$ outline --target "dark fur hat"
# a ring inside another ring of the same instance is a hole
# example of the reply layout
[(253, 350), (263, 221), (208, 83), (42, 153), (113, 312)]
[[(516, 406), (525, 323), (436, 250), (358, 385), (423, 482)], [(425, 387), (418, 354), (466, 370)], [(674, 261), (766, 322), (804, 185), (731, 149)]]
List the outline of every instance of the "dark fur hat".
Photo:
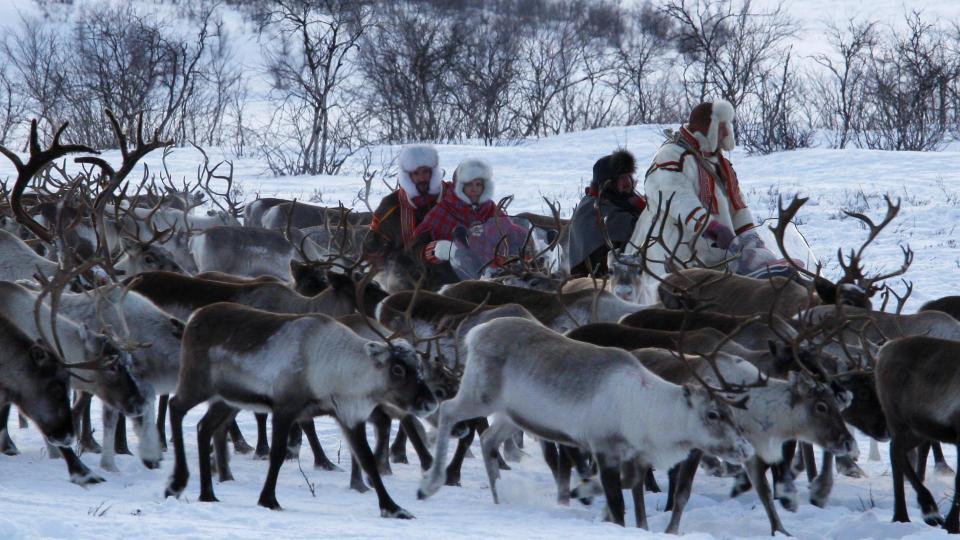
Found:
[(632, 153), (625, 149), (621, 148), (608, 155), (601, 158), (596, 162), (593, 168), (593, 176), (591, 184), (591, 188), (596, 190), (602, 188), (605, 183), (609, 180), (614, 180), (621, 175), (626, 174), (635, 174), (636, 170), (636, 160)]

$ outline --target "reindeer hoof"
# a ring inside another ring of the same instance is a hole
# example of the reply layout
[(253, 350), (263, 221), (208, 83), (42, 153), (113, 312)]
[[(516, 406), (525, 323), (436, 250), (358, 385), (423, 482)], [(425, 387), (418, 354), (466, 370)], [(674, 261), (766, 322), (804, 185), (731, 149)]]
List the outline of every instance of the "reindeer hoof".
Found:
[(328, 460), (323, 461), (314, 461), (314, 469), (327, 471), (338, 472), (343, 472), (343, 469)]
[(151, 470), (155, 470), (159, 468), (161, 464), (161, 460), (157, 459), (158, 460), (142, 460), (142, 462), (147, 469)]
[(218, 498), (214, 497), (216, 496), (212, 494), (204, 494), (202, 492), (198, 499), (201, 502), (220, 502)]
[(947, 464), (942, 462), (940, 463), (936, 463), (934, 469), (936, 474), (945, 476), (949, 476), (951, 477), (955, 476), (955, 471)]
[[(406, 519), (404, 520), (414, 519), (414, 516), (409, 512), (402, 508), (398, 506), (391, 509), (385, 508), (381, 509), (381, 517), (387, 518), (400, 519)], [(418, 495), (419, 498), (419, 492)]]
[(406, 454), (396, 453), (392, 454), (390, 459), (392, 463), (397, 464), (409, 464), (408, 458), (407, 458)]
[(250, 453), (254, 450), (245, 440), (241, 439), (242, 440), (234, 441), (233, 446), (235, 454), (245, 455)]
[(369, 491), (369, 487), (366, 486), (362, 480), (356, 481), (351, 480), (349, 489), (359, 492), (357, 493), (365, 493)]
[(115, 473), (119, 472), (118, 468), (115, 463), (111, 461), (109, 462), (101, 461), (100, 468), (108, 472)]
[(377, 467), (378, 471), (381, 476), (392, 476), (392, 470), (388, 461), (377, 461)]
[(96, 474), (91, 471), (87, 471), (87, 472), (71, 475), (70, 481), (80, 486), (86, 486), (105, 482), (105, 479)]
[(420, 500), (425, 500), (429, 497), (428, 496), (422, 489), (418, 489), (417, 492), (417, 499)]
[(80, 447), (82, 453), (100, 454), (102, 451), (101, 445), (91, 438), (82, 440)]
[(861, 467), (854, 462), (847, 463), (845, 462), (841, 465), (842, 460), (838, 459), (837, 462), (837, 469), (839, 473), (847, 477), (854, 478), (864, 478), (868, 475), (863, 471)]
[(277, 501), (275, 497), (266, 498), (262, 496), (258, 502), (258, 506), (259, 505), (272, 510), (277, 511), (283, 510)]
[(945, 522), (943, 518), (937, 510), (933, 512), (924, 514), (923, 519), (925, 523), (931, 526), (937, 527), (938, 526), (943, 526)]

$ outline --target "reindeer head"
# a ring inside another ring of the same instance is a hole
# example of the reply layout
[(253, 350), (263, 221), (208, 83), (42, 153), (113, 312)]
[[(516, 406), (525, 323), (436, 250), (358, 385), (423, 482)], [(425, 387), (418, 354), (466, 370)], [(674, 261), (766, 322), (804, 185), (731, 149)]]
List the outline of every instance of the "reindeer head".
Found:
[(753, 452), (752, 445), (745, 439), (733, 420), (733, 414), (729, 405), (715, 399), (705, 388), (688, 384), (683, 386), (683, 394), (686, 406), (694, 412), (703, 429), (699, 431), (701, 440), (694, 441), (694, 445), (708, 453), (735, 463), (743, 462)]
[(805, 440), (817, 443), (825, 449), (838, 455), (851, 455), (855, 458), (858, 453), (856, 441), (847, 429), (840, 410), (841, 403), (835, 390), (829, 386), (818, 382), (803, 372), (791, 372), (789, 378), (791, 403), (794, 413), (800, 417), (795, 425), (807, 427), (811, 432), (798, 434)]
[(370, 342), (366, 344), (367, 354), (371, 357), (379, 369), (383, 371), (387, 379), (387, 392), (385, 398), (387, 402), (421, 416), (431, 414), (438, 407), (438, 402), (425, 380), (419, 353), (405, 340), (398, 339), (388, 343)]
[(47, 440), (55, 446), (68, 446), (72, 444), (74, 436), (74, 427), (71, 414), (69, 394), (69, 375), (62, 362), (47, 344), (41, 339), (32, 341), (10, 323), (3, 321), (2, 325), (8, 341), (4, 345), (5, 358), (0, 363), (9, 376), (7, 380), (13, 385), (4, 389), (17, 405), (21, 412), (35, 422)]
[(101, 390), (99, 396), (111, 406), (118, 409), (125, 415), (132, 417), (138, 417), (142, 415), (147, 404), (143, 389), (138, 379), (133, 373), (133, 360), (131, 354), (120, 347), (115, 339), (105, 334), (93, 332), (84, 324), (81, 328), (81, 338), (84, 344), (84, 360), (83, 375)]

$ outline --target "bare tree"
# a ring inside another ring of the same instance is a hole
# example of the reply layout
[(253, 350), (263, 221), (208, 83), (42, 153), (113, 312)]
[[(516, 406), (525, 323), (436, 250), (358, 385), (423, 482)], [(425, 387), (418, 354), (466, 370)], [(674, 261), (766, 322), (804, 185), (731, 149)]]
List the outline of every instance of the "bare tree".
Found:
[[(272, 127), (279, 128), (281, 132), (268, 132), (260, 143), (274, 172), (280, 174), (331, 174), (337, 172), (347, 157), (357, 150), (358, 122), (351, 114), (344, 89), (353, 65), (352, 57), (370, 23), (370, 10), (354, 2), (334, 0), (277, 0), (270, 17), (270, 25), (277, 33), (281, 45), (268, 50), (268, 66), (275, 94), (282, 100), (273, 117)], [(294, 151), (295, 158), (275, 159), (278, 155)]]
[(782, 62), (782, 69), (771, 69), (759, 74), (759, 82), (755, 93), (744, 104), (738, 112), (741, 120), (738, 135), (739, 142), (750, 153), (768, 154), (779, 151), (810, 147), (813, 141), (814, 131), (810, 126), (809, 117), (804, 123), (799, 103), (804, 97), (803, 86), (797, 75), (791, 71), (791, 55), (789, 50)]
[(459, 120), (450, 86), (453, 67), (462, 47), (463, 27), (421, 5), (408, 6), (398, 3), (381, 10), (376, 23), (363, 40), (359, 62), (365, 81), (365, 99), (369, 108), (377, 119), (384, 139), (396, 142), (415, 140), (451, 140), (458, 136)]
[(617, 47), (616, 82), (627, 107), (626, 123), (633, 124), (672, 121), (677, 120), (678, 111), (667, 105), (664, 94), (669, 93), (671, 88), (663, 74), (668, 71), (669, 61), (668, 57), (669, 37), (672, 30), (672, 19), (664, 16), (648, 3), (628, 13), (625, 28)]
[(948, 90), (960, 76), (960, 61), (943, 46), (946, 36), (941, 28), (922, 19), (920, 12), (914, 11), (906, 17), (906, 31), (892, 31), (890, 39), (874, 48), (870, 57), (869, 74), (864, 97), (867, 103), (863, 128), (858, 134), (858, 139), (868, 148), (895, 150), (936, 150), (942, 147), (949, 130), (948, 119), (951, 115)]
[(869, 52), (877, 45), (876, 22), (849, 19), (844, 27), (829, 22), (826, 35), (827, 40), (834, 50), (832, 54), (818, 54), (813, 57), (814, 61), (824, 68), (823, 76), (814, 78), (822, 104), (822, 125), (834, 133), (834, 146), (843, 150), (852, 139), (856, 123), (863, 113), (863, 86), (866, 80)]
[(666, 0), (663, 11), (677, 22), (676, 41), (678, 49), (689, 62), (684, 76), (688, 83), (688, 98), (690, 106), (714, 96), (722, 97), (738, 108), (756, 88), (758, 76), (770, 62), (776, 62), (782, 52), (785, 42), (795, 34), (796, 26), (780, 4), (767, 11), (755, 11), (750, 0), (738, 3), (733, 0)]
[(517, 82), (520, 76), (519, 63), (517, 59), (524, 27), (509, 19), (494, 18), (481, 22), (475, 21), (470, 24), (471, 31), (465, 40), (454, 67), (455, 79), (451, 81), (451, 93), (465, 122), (466, 136), (478, 136), (488, 146), (516, 134), (514, 116), (509, 107), (515, 96)]

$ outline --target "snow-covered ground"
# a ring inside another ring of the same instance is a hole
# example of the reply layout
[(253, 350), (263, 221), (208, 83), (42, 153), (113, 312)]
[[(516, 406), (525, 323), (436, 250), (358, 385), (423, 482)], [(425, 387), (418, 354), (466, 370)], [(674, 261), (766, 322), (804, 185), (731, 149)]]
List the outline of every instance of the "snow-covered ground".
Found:
[[(420, 474), (417, 465), (394, 465), (395, 475), (385, 481), (396, 501), (418, 517), (414, 522), (400, 522), (379, 518), (374, 494), (359, 495), (347, 489), (348, 474), (312, 471), (309, 450), (301, 452), (307, 479), (316, 486), (314, 497), (294, 462), (282, 468), (277, 495), (286, 511), (274, 512), (255, 506), (267, 464), (244, 456), (233, 459), (236, 481), (216, 486), (221, 504), (196, 503), (198, 484), (194, 475), (183, 500), (164, 500), (162, 493), (173, 462), (169, 453), (160, 470), (148, 471), (132, 456), (119, 457), (120, 473), (101, 472), (96, 455), (82, 456), (108, 482), (84, 490), (67, 482), (64, 464), (46, 459), (38, 433), (14, 429), (13, 435), (24, 454), (16, 457), (0, 456), (0, 538), (73, 537), (260, 537), (264, 536), (381, 537), (644, 537), (645, 533), (601, 523), (599, 507), (557, 507), (550, 473), (532, 443), (526, 446), (531, 455), (503, 475), (500, 506), (493, 505), (480, 461), (466, 460), (462, 488), (446, 488), (425, 503), (415, 499)], [(867, 268), (888, 268), (900, 264), (898, 244), (909, 243), (917, 256), (907, 277), (916, 284), (908, 310), (916, 309), (921, 301), (956, 292), (960, 268), (957, 223), (960, 216), (960, 176), (951, 169), (960, 157), (960, 152), (917, 153), (813, 149), (754, 158), (735, 151), (733, 158), (751, 207), (760, 218), (775, 212), (777, 194), (811, 196), (811, 201), (801, 212), (801, 229), (821, 258), (831, 260), (838, 247), (857, 246), (865, 234), (854, 221), (840, 216), (843, 208), (856, 209), (878, 218), (884, 212), (883, 193), (902, 199), (902, 214), (867, 253)], [(545, 211), (540, 195), (559, 200), (569, 214), (588, 180), (594, 160), (621, 145), (635, 152), (642, 170), (661, 141), (660, 126), (636, 126), (563, 135), (510, 147), (440, 146), (441, 165), (449, 175), (459, 160), (471, 155), (488, 159), (494, 167), (498, 195), (516, 194), (511, 210)], [(944, 534), (921, 523), (891, 525), (892, 495), (885, 445), (883, 462), (860, 461), (870, 477), (856, 480), (839, 477), (828, 509), (803, 504), (796, 514), (780, 511), (788, 530), (802, 538), (922, 538)], [(765, 514), (753, 493), (729, 500), (730, 480), (699, 476), (681, 530), (695, 538), (766, 537), (769, 531)], [(320, 189), (325, 204), (356, 204), (359, 176), (270, 178), (253, 159), (236, 162), (236, 177), (248, 194), (306, 197)], [(332, 421), (321, 419), (317, 422), (327, 452), (347, 466), (347, 452)], [(177, 149), (168, 161), (174, 177), (194, 177), (198, 156), (195, 150)], [(647, 496), (653, 531), (662, 531), (668, 520), (662, 495)], [(945, 509), (953, 479), (932, 477), (928, 484)], [(196, 444), (192, 434), (200, 409), (187, 418), (187, 456), (196, 475)], [(239, 417), (249, 439), (255, 432), (251, 414)], [(907, 495), (914, 520), (920, 520), (911, 490)], [(12, 172), (9, 163), (0, 163), (0, 179)], [(949, 462), (955, 463), (955, 449), (946, 447)], [(375, 185), (374, 202), (387, 188)], [(805, 482), (800, 482), (802, 499), (806, 500)], [(383, 148), (386, 158), (397, 148)], [(865, 456), (868, 442), (860, 438)], [(837, 270), (834, 260), (827, 272)]]

